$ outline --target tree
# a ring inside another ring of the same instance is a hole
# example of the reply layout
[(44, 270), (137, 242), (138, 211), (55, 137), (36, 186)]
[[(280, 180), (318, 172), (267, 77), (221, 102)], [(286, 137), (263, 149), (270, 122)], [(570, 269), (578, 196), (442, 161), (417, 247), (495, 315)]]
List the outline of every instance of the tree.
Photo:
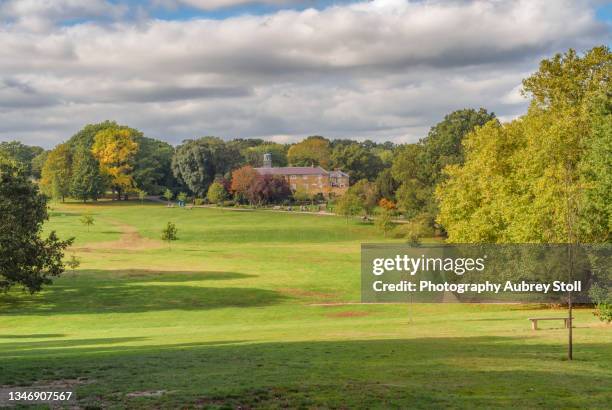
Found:
[(261, 175), (251, 166), (247, 165), (232, 171), (231, 190), (235, 197), (239, 201), (243, 201), (247, 199), (247, 191)]
[(70, 191), (71, 196), (85, 202), (90, 199), (95, 201), (103, 195), (106, 188), (106, 179), (100, 171), (100, 165), (90, 151), (81, 148), (75, 153), (72, 165)]
[(29, 181), (24, 173), (18, 171), (16, 167), (0, 161), (0, 290), (5, 291), (16, 285), (20, 285), (25, 289), (32, 293), (40, 291), (43, 285), (52, 284), (52, 277), (57, 277), (64, 271), (63, 258), (65, 249), (72, 243), (72, 239), (61, 241), (53, 231), (45, 240), (41, 236), (43, 222), (48, 219), (47, 206), (47, 200), (44, 195), (40, 194), (37, 187)]
[(395, 226), (394, 222), (392, 221), (391, 214), (387, 209), (383, 209), (375, 220), (375, 225), (384, 235), (386, 237), (388, 232), (390, 232)]
[(379, 198), (374, 184), (364, 179), (359, 181), (355, 184), (349, 188), (348, 193), (355, 196), (360, 202), (362, 210), (368, 215), (372, 213), (378, 202)]
[(174, 196), (172, 191), (168, 188), (164, 191), (163, 197), (166, 199), (167, 203), (168, 207), (169, 206), (171, 201), (173, 197)]
[(177, 182), (172, 173), (172, 158), (174, 154), (174, 148), (168, 143), (145, 137), (136, 137), (135, 141), (138, 143), (138, 150), (135, 155), (134, 162), (133, 177), (135, 185), (141, 189), (153, 194), (161, 194), (166, 186), (176, 186)]
[(42, 152), (34, 157), (31, 162), (31, 166), (32, 174), (33, 178), (37, 179), (41, 179), (42, 169), (45, 163), (49, 153), (49, 151), (42, 151)]
[(133, 133), (129, 129), (123, 128), (106, 128), (95, 134), (94, 141), (92, 148), (92, 153), (99, 162), (102, 172), (109, 177), (111, 188), (117, 193), (117, 200), (120, 200), (124, 192), (134, 188), (134, 181), (132, 172), (134, 163), (134, 158), (138, 150), (138, 146)]
[(215, 137), (205, 137), (195, 140), (188, 140), (178, 147), (172, 161), (172, 168), (175, 177), (180, 180), (197, 196), (201, 197), (206, 195), (209, 185), (214, 181), (217, 176), (221, 176), (233, 169), (241, 160), (240, 152), (234, 147)]
[(37, 174), (34, 173), (32, 161), (33, 162), (34, 158), (44, 152), (43, 148), (36, 146), (29, 146), (17, 141), (12, 141), (8, 142), (0, 142), (0, 152), (4, 153), (6, 157), (11, 158), (16, 162), (16, 166), (29, 176), (40, 177), (40, 167), (37, 171)]
[(74, 274), (76, 269), (80, 266), (81, 262), (80, 259), (73, 254), (72, 254), (69, 260), (64, 263), (73, 271), (73, 276)]
[(279, 203), (291, 196), (291, 191), (289, 185), (285, 179), (280, 176), (265, 175), (256, 178), (247, 190), (246, 194), (251, 204), (261, 205), (269, 203)]
[(95, 221), (94, 217), (90, 214), (84, 214), (80, 219), (81, 223), (87, 227), (88, 233), (90, 229), (90, 226), (93, 226), (95, 222)]
[(265, 143), (253, 147), (249, 147), (241, 151), (246, 163), (254, 167), (263, 167), (263, 158), (264, 154), (271, 153), (273, 166), (278, 167), (282, 167), (287, 165), (287, 153), (288, 147), (285, 145), (274, 143)]
[(383, 198), (380, 199), (378, 205), (382, 208), (388, 211), (391, 211), (396, 209), (396, 204), (392, 201), (388, 200), (388, 199), (383, 197)]
[(288, 149), (287, 158), (290, 165), (297, 166), (316, 166), (318, 165), (327, 168), (330, 163), (330, 141), (320, 136), (312, 136), (305, 139), (301, 142), (293, 145)]
[(369, 150), (356, 143), (348, 145), (340, 145), (334, 148), (331, 154), (331, 164), (333, 168), (341, 169), (349, 174), (350, 178), (350, 183), (352, 184), (361, 179), (374, 180), (383, 168), (382, 160), (376, 155)]
[(228, 194), (223, 185), (219, 182), (213, 182), (210, 186), (207, 193), (207, 198), (210, 203), (216, 204), (220, 204), (227, 199)]
[(363, 206), (359, 197), (355, 193), (348, 191), (337, 201), (335, 208), (335, 213), (342, 216), (345, 216), (348, 224), (349, 218), (359, 214), (363, 210)]
[(170, 249), (171, 247), (171, 242), (178, 240), (178, 239), (177, 235), (178, 231), (175, 224), (171, 222), (168, 222), (166, 226), (162, 231), (161, 239), (167, 242), (169, 247)]
[[(539, 71), (524, 81), (525, 93), (533, 96), (527, 115), (507, 124), (489, 123), (470, 134), (464, 142), (466, 159), (464, 165), (447, 166), (448, 179), (441, 184), (436, 193), (440, 203), (439, 221), (448, 231), (450, 240), (454, 242), (509, 242), (564, 243), (606, 241), (610, 234), (609, 219), (605, 205), (590, 206), (589, 202), (602, 204), (609, 200), (609, 179), (605, 177), (609, 172), (604, 158), (609, 158), (610, 134), (605, 126), (609, 113), (591, 108), (599, 96), (610, 94), (610, 82), (605, 80), (611, 69), (612, 57), (607, 47), (597, 47), (580, 57), (571, 50), (541, 63)], [(601, 167), (608, 170), (602, 173), (592, 171)], [(589, 208), (588, 216), (579, 212)]]
[(186, 202), (187, 198), (187, 194), (185, 192), (181, 192), (177, 195), (177, 199), (180, 203), (184, 204)]
[(399, 185), (393, 177), (391, 168), (388, 168), (381, 171), (376, 178), (375, 182), (376, 189), (379, 197), (385, 198), (389, 200), (395, 200), (395, 194), (397, 189)]
[(147, 194), (147, 192), (141, 189), (138, 189), (137, 191), (138, 197), (142, 204), (146, 198)]
[(66, 197), (70, 194), (72, 164), (72, 152), (67, 144), (60, 144), (49, 152), (41, 173), (41, 187), (43, 192), (54, 199), (64, 201)]

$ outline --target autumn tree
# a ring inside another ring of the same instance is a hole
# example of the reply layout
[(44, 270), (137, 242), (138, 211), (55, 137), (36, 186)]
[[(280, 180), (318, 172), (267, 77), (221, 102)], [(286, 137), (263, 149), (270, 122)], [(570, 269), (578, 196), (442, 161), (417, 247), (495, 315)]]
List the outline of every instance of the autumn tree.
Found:
[(286, 179), (280, 176), (264, 175), (253, 180), (246, 192), (246, 196), (251, 204), (261, 205), (269, 203), (278, 203), (289, 198), (291, 195), (291, 191)]
[(231, 190), (237, 201), (243, 201), (248, 199), (247, 193), (249, 189), (260, 176), (258, 172), (252, 167), (247, 165), (232, 171)]
[(298, 143), (291, 146), (288, 151), (287, 158), (290, 165), (295, 166), (316, 166), (318, 165), (324, 168), (329, 168), (331, 156), (330, 141), (320, 136), (311, 136)]
[(40, 185), (43, 192), (50, 197), (63, 202), (70, 192), (72, 165), (72, 153), (68, 144), (60, 144), (51, 151), (49, 153), (42, 169)]
[(134, 160), (139, 145), (135, 142), (133, 133), (129, 129), (121, 128), (107, 128), (100, 131), (95, 135), (92, 149), (92, 153), (99, 162), (102, 172), (109, 177), (111, 187), (117, 195), (117, 200), (121, 199), (123, 193), (134, 188), (133, 170)]

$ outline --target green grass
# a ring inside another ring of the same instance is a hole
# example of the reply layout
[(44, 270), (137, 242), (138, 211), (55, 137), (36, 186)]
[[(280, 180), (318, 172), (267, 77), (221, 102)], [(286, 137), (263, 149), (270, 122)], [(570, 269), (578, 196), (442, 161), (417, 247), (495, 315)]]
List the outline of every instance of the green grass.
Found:
[[(46, 229), (77, 238), (74, 253), (84, 261), (76, 273), (68, 272), (42, 293), (31, 296), (14, 292), (0, 297), (0, 385), (23, 385), (78, 378), (77, 393), (82, 407), (206, 407), (217, 408), (256, 407), (350, 408), (429, 407), (606, 408), (612, 400), (612, 327), (599, 324), (588, 308), (576, 311), (575, 361), (564, 360), (567, 332), (556, 323), (544, 323), (542, 331), (532, 332), (527, 318), (537, 313), (522, 306), (480, 305), (359, 305), (321, 306), (325, 302), (359, 302), (359, 251), (361, 242), (386, 242), (372, 227), (334, 217), (279, 213), (167, 208), (162, 204), (103, 203), (94, 205), (56, 205)], [(127, 226), (135, 227), (143, 238), (141, 247), (124, 249), (107, 245), (119, 240)], [(170, 247), (157, 239), (167, 221), (176, 222), (180, 239)], [(78, 222), (80, 213), (92, 212), (97, 224), (89, 231)], [(135, 397), (128, 393), (164, 391), (156, 396)]]

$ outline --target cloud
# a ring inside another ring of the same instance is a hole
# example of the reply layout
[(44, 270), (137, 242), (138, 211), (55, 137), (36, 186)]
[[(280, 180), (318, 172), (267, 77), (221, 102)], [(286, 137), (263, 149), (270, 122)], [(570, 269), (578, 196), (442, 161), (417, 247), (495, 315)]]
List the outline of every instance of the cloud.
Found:
[[(70, 25), (52, 25), (40, 32), (16, 23), (5, 24), (0, 31), (0, 138), (19, 137), (31, 143), (64, 140), (86, 123), (112, 119), (141, 129), (147, 134), (174, 142), (200, 135), (218, 135), (224, 137), (272, 137), (288, 139), (317, 134), (339, 137), (390, 139), (411, 142), (426, 134), (428, 128), (453, 109), (483, 106), (508, 119), (523, 112), (527, 102), (516, 97), (522, 78), (536, 69), (539, 60), (572, 47), (583, 50), (607, 41), (610, 27), (596, 20), (592, 4), (585, 1), (542, 2), (522, 0), (503, 2), (374, 0), (319, 9), (281, 10), (262, 16), (240, 15), (220, 20), (192, 19), (185, 21), (115, 19), (104, 23), (92, 20)], [(94, 0), (86, 3), (91, 16), (102, 16), (104, 7), (118, 5)], [(64, 20), (67, 14), (51, 12), (12, 12), (16, 17), (39, 13), (51, 21)], [(68, 9), (78, 2), (59, 0)], [(220, 5), (226, 0), (201, 2)]]
[(279, 6), (297, 3), (309, 3), (309, 1), (289, 0), (154, 0), (153, 3), (157, 5), (174, 8), (182, 6), (188, 6), (203, 10), (216, 10), (216, 9), (233, 7), (246, 5), (259, 4)]
[(0, 3), (0, 19), (11, 22), (16, 25), (21, 29), (33, 31), (42, 32), (49, 30), (57, 23), (77, 20), (97, 18), (117, 18), (127, 11), (127, 6), (115, 4), (105, 0), (8, 0)]

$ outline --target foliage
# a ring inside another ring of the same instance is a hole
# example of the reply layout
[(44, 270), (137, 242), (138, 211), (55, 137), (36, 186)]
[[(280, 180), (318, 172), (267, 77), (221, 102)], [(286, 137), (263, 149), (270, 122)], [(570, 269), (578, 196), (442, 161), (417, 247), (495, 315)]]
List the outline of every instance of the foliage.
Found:
[(95, 221), (94, 217), (90, 214), (85, 214), (80, 218), (80, 222), (84, 225), (88, 227), (88, 232), (90, 226), (94, 225)]
[(272, 157), (272, 163), (274, 167), (282, 167), (287, 165), (287, 146), (285, 145), (274, 143), (265, 143), (253, 147), (249, 147), (241, 151), (246, 163), (254, 167), (263, 167), (263, 157), (265, 153), (270, 153)]
[(431, 218), (428, 218), (427, 214), (422, 214), (401, 225), (396, 231), (396, 236), (406, 238), (409, 243), (415, 245), (420, 244), (423, 238), (434, 237), (435, 231)]
[(321, 166), (324, 168), (329, 168), (331, 152), (329, 140), (320, 136), (311, 136), (298, 143), (291, 146), (288, 151), (287, 155), (287, 159), (290, 165), (295, 166)]
[(134, 179), (132, 174), (134, 163), (134, 159), (138, 149), (138, 144), (135, 140), (135, 135), (130, 129), (114, 127), (104, 129), (95, 134), (93, 145), (91, 149), (94, 156), (99, 161), (101, 170), (104, 175), (108, 175), (112, 189), (117, 193), (117, 199), (120, 199), (123, 192), (131, 190), (134, 186)]
[(347, 193), (357, 198), (361, 205), (361, 208), (365, 213), (367, 215), (371, 214), (378, 203), (378, 194), (374, 183), (368, 181), (364, 179), (359, 181), (348, 189)]
[(105, 176), (101, 173), (99, 164), (91, 152), (80, 147), (75, 154), (72, 165), (70, 188), (70, 195), (85, 202), (89, 199), (96, 200), (104, 194), (107, 183)]
[(171, 222), (167, 222), (166, 226), (162, 231), (161, 239), (167, 242), (170, 248), (170, 246), (171, 242), (174, 241), (178, 240), (178, 230), (175, 224)]
[(179, 194), (177, 196), (177, 200), (180, 202), (185, 203), (187, 199), (187, 193), (183, 192), (179, 192)]
[(72, 152), (67, 144), (60, 144), (51, 151), (49, 153), (42, 170), (40, 186), (43, 192), (47, 195), (57, 200), (59, 199), (63, 201), (69, 195), (70, 191), (72, 164)]
[(312, 194), (305, 190), (301, 189), (296, 189), (298, 190), (294, 191), (292, 195), (295, 201), (300, 202), (305, 202), (312, 201), (314, 198)]
[(2, 152), (6, 158), (9, 158), (14, 160), (18, 168), (28, 176), (33, 176), (40, 179), (40, 174), (41, 168), (34, 168), (33, 163), (33, 159), (44, 152), (43, 148), (36, 146), (29, 146), (17, 141), (10, 141), (8, 142), (0, 142), (0, 152)]
[(334, 148), (331, 154), (331, 167), (340, 169), (349, 174), (350, 178), (350, 183), (352, 184), (361, 179), (373, 181), (383, 168), (383, 163), (379, 156), (376, 155), (356, 142), (352, 144), (339, 145)]
[(163, 197), (165, 198), (167, 202), (170, 202), (174, 196), (173, 192), (168, 188), (164, 191)]
[(386, 238), (388, 232), (392, 231), (396, 225), (392, 220), (392, 216), (388, 209), (383, 209), (375, 219), (375, 225), (379, 231), (381, 231)]
[(79, 267), (81, 263), (80, 259), (73, 254), (72, 254), (70, 258), (65, 263), (65, 265), (69, 267), (73, 272)]
[(596, 313), (600, 320), (608, 323), (612, 322), (612, 294), (608, 288), (597, 284), (591, 286), (589, 291), (589, 295), (594, 302), (597, 310)]
[(239, 202), (247, 199), (247, 193), (249, 189), (260, 176), (258, 172), (251, 166), (247, 165), (232, 171), (231, 186), (231, 191)]
[(207, 198), (209, 202), (215, 204), (219, 204), (226, 200), (228, 195), (227, 191), (226, 191), (224, 186), (219, 182), (213, 182), (210, 186), (207, 193)]
[(146, 200), (147, 193), (146, 191), (142, 189), (138, 189), (137, 192), (138, 197), (141, 202), (142, 204), (145, 198)]
[(251, 204), (260, 205), (271, 203), (280, 203), (284, 200), (288, 199), (291, 195), (291, 191), (286, 179), (280, 176), (264, 175), (253, 180), (246, 193), (248, 199)]
[(393, 177), (392, 170), (390, 167), (381, 171), (376, 178), (374, 183), (377, 191), (378, 196), (391, 200), (395, 200), (395, 193), (399, 185)]
[(223, 140), (213, 137), (206, 137), (195, 140), (188, 140), (178, 147), (172, 161), (172, 169), (175, 177), (183, 181), (188, 188), (197, 196), (205, 196), (209, 186), (217, 176), (222, 176), (236, 166), (240, 161), (240, 153), (234, 146), (226, 144)]
[[(448, 179), (438, 187), (437, 196), (440, 201), (440, 213), (437, 220), (448, 230), (450, 240), (456, 242), (535, 242), (542, 243), (595, 242), (606, 241), (610, 234), (608, 209), (609, 201), (609, 158), (610, 136), (605, 108), (591, 109), (598, 97), (610, 93), (610, 82), (604, 80), (610, 73), (612, 57), (607, 47), (596, 47), (581, 57), (571, 50), (541, 63), (539, 71), (524, 81), (525, 93), (533, 97), (528, 114), (508, 124), (489, 123), (468, 136), (464, 143), (466, 155), (465, 164), (448, 166), (447, 171)], [(580, 209), (589, 209), (588, 215), (581, 214)]]
[(337, 200), (336, 205), (334, 210), (337, 215), (345, 216), (347, 219), (347, 223), (349, 218), (359, 214), (363, 209), (363, 205), (361, 200), (357, 194), (349, 190), (341, 197)]
[[(464, 138), (469, 132), (495, 118), (493, 114), (482, 108), (478, 110), (470, 109), (459, 110), (449, 114), (440, 122), (431, 128), (427, 137), (420, 140), (418, 144), (409, 144), (398, 150), (392, 167), (392, 178), (402, 184), (396, 192), (396, 198), (399, 206), (410, 219), (421, 213), (437, 214), (437, 208), (434, 195), (435, 186), (444, 179), (442, 171), (446, 166), (463, 163), (464, 157), (462, 142)], [(386, 181), (387, 185), (392, 185), (391, 181)]]
[(40, 291), (43, 285), (52, 284), (52, 278), (58, 276), (65, 270), (62, 262), (64, 250), (72, 243), (72, 239), (62, 241), (56, 236), (55, 232), (51, 232), (46, 239), (41, 238), (41, 233), (43, 222), (48, 219), (46, 198), (38, 192), (38, 188), (29, 181), (24, 173), (19, 171), (13, 166), (0, 162), (0, 290), (5, 291), (16, 285), (20, 285), (31, 293)]
[(379, 201), (378, 205), (387, 211), (391, 211), (395, 209), (396, 209), (396, 204), (392, 201), (391, 201), (386, 198), (381, 198)]
[(136, 186), (152, 194), (158, 194), (163, 192), (164, 187), (172, 186), (176, 186), (177, 182), (173, 176), (171, 164), (174, 153), (174, 148), (169, 144), (165, 142), (141, 136), (135, 139), (138, 144), (138, 149), (134, 161), (133, 178)]
[(104, 121), (104, 122), (93, 124), (88, 124), (80, 130), (69, 139), (68, 144), (73, 150), (77, 150), (80, 148), (90, 150), (93, 148), (95, 141), (95, 137), (100, 131), (104, 131), (109, 129), (126, 131), (129, 134), (136, 140), (142, 137), (142, 133), (135, 129), (124, 125), (120, 125), (114, 121)]

